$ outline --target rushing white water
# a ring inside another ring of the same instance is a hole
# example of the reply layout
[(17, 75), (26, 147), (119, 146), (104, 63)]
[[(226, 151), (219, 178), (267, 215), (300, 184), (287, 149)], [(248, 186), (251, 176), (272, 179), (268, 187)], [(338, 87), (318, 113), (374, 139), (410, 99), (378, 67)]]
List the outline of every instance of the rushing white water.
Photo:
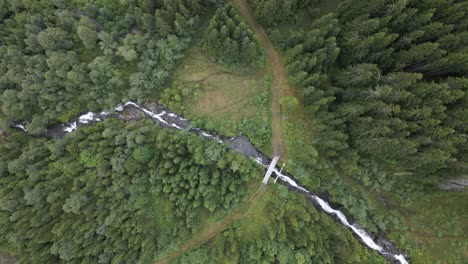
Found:
[(18, 128), (25, 132), (29, 132), (28, 131), (24, 126), (25, 125), (20, 124), (16, 124), (12, 127)]
[(69, 133), (75, 131), (77, 128), (77, 124), (78, 123), (75, 122), (67, 124), (64, 128), (64, 131)]
[(313, 195), (312, 197), (316, 200), (324, 211), (330, 214), (335, 214), (343, 225), (347, 226), (349, 228), (360, 237), (367, 246), (372, 249), (380, 252), (383, 253), (383, 250), (381, 246), (377, 245), (374, 241), (365, 231), (354, 225), (351, 225), (348, 221), (346, 217), (341, 211), (333, 209), (327, 202), (317, 196)]
[(188, 120), (182, 117), (178, 116), (177, 115), (173, 113), (169, 113), (168, 116), (172, 117), (176, 117), (183, 121), (188, 121)]
[(171, 126), (175, 127), (175, 128), (180, 130), (183, 128), (174, 123), (172, 123)]
[(214, 138), (214, 136), (205, 132), (202, 132), (202, 135), (207, 138), (212, 139)]
[[(402, 264), (408, 264), (408, 261), (403, 254), (393, 255), (382, 248), (382, 246), (378, 245), (367, 232), (355, 224), (350, 224), (346, 216), (340, 211), (332, 208), (326, 201), (315, 195), (311, 195), (312, 199), (314, 199), (324, 212), (331, 215), (336, 215), (340, 222), (354, 232), (362, 241), (366, 246), (386, 256), (391, 256)], [(174, 123), (170, 123), (162, 117), (166, 115), (172, 118), (177, 118), (184, 121), (187, 120), (172, 113), (166, 113), (166, 111), (162, 111), (161, 113), (157, 114), (133, 102), (130, 101), (122, 105), (115, 107), (115, 112), (122, 112), (125, 106), (129, 106), (130, 105), (142, 111), (147, 115), (157, 120), (161, 123), (179, 130), (183, 129), (182, 127)], [(276, 167), (273, 171), (280, 179), (297, 190), (307, 194), (311, 194), (308, 190), (301, 186), (291, 178), (281, 173)], [(102, 111), (99, 115), (89, 111), (88, 113), (79, 117), (78, 122), (83, 124), (87, 124), (91, 122), (97, 122), (102, 121), (100, 117), (104, 117), (110, 114)], [(73, 122), (66, 125), (63, 130), (67, 132), (75, 131), (78, 127), (77, 122)], [(198, 128), (192, 128), (196, 131), (201, 131), (201, 135), (210, 140), (214, 140), (218, 138)], [(254, 160), (266, 169), (269, 164), (264, 164), (262, 158), (258, 157)], [(21, 129), (26, 132), (28, 131), (20, 123), (13, 126)], [(223, 140), (218, 140), (216, 141), (222, 144)], [(230, 140), (235, 140), (235, 138), (231, 138)]]
[[(78, 117), (78, 123), (76, 122), (77, 121), (69, 123), (64, 126), (63, 131), (70, 133), (78, 129), (78, 124), (79, 123), (83, 124), (87, 124), (91, 122), (98, 122), (102, 121), (102, 119), (96, 116), (98, 115), (92, 112), (89, 112), (85, 114)], [(105, 116), (109, 114), (110, 113), (102, 112), (101, 111), (101, 116)]]
[(115, 111), (120, 112), (122, 112), (124, 109), (125, 108), (121, 105), (117, 105), (119, 106), (115, 107)]
[(167, 113), (164, 111), (159, 114), (155, 114), (155, 113), (130, 101), (126, 103), (125, 102), (125, 106), (131, 105), (141, 110), (146, 114), (151, 117), (156, 119), (162, 123), (180, 130), (183, 128), (173, 123), (170, 123), (163, 119), (161, 116), (165, 115)]
[[(385, 255), (391, 255), (391, 253), (386, 252), (383, 248), (374, 241), (365, 230), (354, 224), (350, 224), (347, 218), (341, 211), (334, 209), (325, 201), (316, 195), (312, 195), (312, 197), (320, 206), (326, 213), (336, 215), (342, 224), (351, 229), (356, 235), (360, 237), (364, 244), (370, 248), (381, 253)], [(308, 190), (299, 185), (293, 180), (289, 177), (280, 173), (276, 168), (274, 171), (279, 178), (286, 182), (295, 188), (306, 193), (310, 193)], [(409, 264), (404, 255), (399, 254), (392, 256), (402, 264)], [(261, 159), (257, 158), (255, 160), (265, 166), (267, 166), (261, 162)]]
[(400, 261), (400, 263), (404, 264), (408, 264), (408, 262), (405, 257), (401, 254), (397, 254), (399, 255), (394, 255), (395, 258), (399, 261)]
[(279, 178), (286, 182), (297, 189), (304, 192), (309, 193), (309, 191), (296, 183), (296, 182), (289, 177), (286, 176), (280, 173), (276, 167), (273, 171)]
[[(157, 114), (133, 102), (129, 101), (123, 105), (118, 105), (113, 109), (117, 112), (122, 112), (126, 106), (131, 105), (142, 111), (149, 116), (168, 126), (172, 127), (179, 130), (184, 129), (175, 123), (170, 123), (161, 117), (167, 114), (170, 117), (178, 117), (177, 115), (173, 113), (166, 114), (168, 113), (165, 111), (160, 112), (162, 113)], [(106, 112), (102, 112), (98, 114), (91, 112), (81, 115), (78, 119), (78, 123), (84, 124), (88, 124), (91, 122), (99, 122), (103, 120), (99, 117), (104, 117), (110, 114)], [(77, 122), (73, 122), (65, 125), (63, 130), (69, 133), (75, 131), (78, 127)], [(182, 118), (178, 118), (181, 120), (187, 120)], [(210, 139), (215, 138), (210, 135)], [(22, 125), (20, 125), (14, 125), (18, 127)]]
[(92, 112), (88, 112), (88, 113), (79, 117), (79, 123), (87, 124), (92, 121), (101, 121), (101, 119), (96, 117), (95, 118), (95, 113)]

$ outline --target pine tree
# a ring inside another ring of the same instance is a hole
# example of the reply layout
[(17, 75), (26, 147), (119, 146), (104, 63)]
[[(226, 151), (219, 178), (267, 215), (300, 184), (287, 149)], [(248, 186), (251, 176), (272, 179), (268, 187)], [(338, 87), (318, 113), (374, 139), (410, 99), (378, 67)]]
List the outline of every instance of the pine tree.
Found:
[(258, 64), (261, 59), (261, 55), (260, 50), (250, 29), (244, 24), (234, 8), (228, 4), (218, 9), (205, 32), (202, 43), (202, 49), (222, 63), (240, 66), (248, 66)]

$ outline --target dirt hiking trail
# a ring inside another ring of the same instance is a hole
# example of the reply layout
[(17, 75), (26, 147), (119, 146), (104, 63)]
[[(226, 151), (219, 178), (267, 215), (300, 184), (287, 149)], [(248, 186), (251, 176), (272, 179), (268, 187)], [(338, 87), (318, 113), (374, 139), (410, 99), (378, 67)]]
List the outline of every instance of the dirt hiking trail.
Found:
[(235, 210), (220, 221), (212, 224), (195, 235), (183, 244), (175, 251), (163, 258), (156, 261), (155, 264), (167, 264), (174, 260), (181, 255), (186, 252), (207, 241), (223, 231), (232, 223), (239, 220), (243, 219), (249, 216), (267, 188), (267, 185), (261, 184), (259, 188), (251, 195), (247, 201), (242, 204)]
[(287, 71), (282, 56), (274, 47), (264, 29), (257, 21), (251, 9), (245, 0), (232, 0), (233, 5), (244, 18), (257, 38), (260, 45), (266, 53), (267, 59), (270, 63), (272, 68), (274, 81), (273, 82), (272, 114), (273, 138), (272, 136), (273, 155), (283, 156), (284, 152), (284, 145), (282, 137), (282, 127), (281, 129), (282, 121), (279, 99), (285, 94), (281, 93), (283, 89), (289, 90), (290, 85), (287, 76)]
[[(282, 57), (278, 51), (274, 48), (264, 29), (256, 20), (252, 11), (245, 0), (232, 0), (233, 5), (244, 18), (257, 38), (260, 45), (263, 49), (272, 68), (273, 74), (272, 122), (273, 132), (272, 140), (273, 150), (273, 155), (280, 156), (285, 152), (282, 135), (282, 122), (281, 109), (279, 101), (283, 94), (282, 91), (286, 86), (286, 90), (291, 89), (287, 76), (287, 71)], [(232, 212), (220, 221), (212, 224), (195, 235), (183, 244), (175, 251), (163, 258), (155, 262), (155, 264), (168, 264), (184, 253), (207, 241), (223, 231), (232, 223), (248, 217), (263, 194), (267, 190), (267, 185), (261, 184), (257, 191), (245, 202)]]

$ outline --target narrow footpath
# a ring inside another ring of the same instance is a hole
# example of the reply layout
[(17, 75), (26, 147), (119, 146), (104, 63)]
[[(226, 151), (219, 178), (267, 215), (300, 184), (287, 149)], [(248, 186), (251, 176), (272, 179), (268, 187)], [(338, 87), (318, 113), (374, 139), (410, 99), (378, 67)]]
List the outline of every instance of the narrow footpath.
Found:
[[(244, 18), (257, 38), (261, 47), (265, 52), (268, 61), (271, 65), (273, 73), (273, 87), (272, 110), (272, 136), (273, 156), (282, 156), (285, 152), (282, 134), (282, 125), (280, 104), (279, 101), (283, 94), (282, 89), (289, 89), (290, 85), (288, 81), (287, 72), (282, 56), (274, 47), (264, 29), (256, 20), (253, 12), (245, 0), (232, 0), (233, 5)], [(163, 258), (155, 262), (155, 264), (166, 264), (171, 262), (184, 253), (207, 241), (223, 231), (233, 222), (246, 218), (254, 208), (259, 199), (268, 187), (262, 183), (258, 190), (242, 205), (220, 221), (209, 226), (194, 236), (189, 240), (183, 244), (175, 251)]]
[(231, 213), (224, 218), (222, 220), (212, 224), (195, 235), (183, 244), (175, 251), (163, 258), (155, 262), (155, 264), (167, 264), (174, 260), (181, 255), (186, 252), (207, 241), (223, 231), (232, 223), (239, 220), (243, 219), (249, 216), (267, 188), (265, 184), (260, 184), (260, 187), (250, 196), (248, 200), (241, 205)]
[(273, 156), (284, 156), (284, 144), (282, 134), (282, 124), (279, 99), (284, 95), (281, 90), (290, 90), (290, 84), (287, 75), (287, 71), (282, 56), (274, 47), (264, 29), (257, 21), (253, 13), (246, 0), (232, 0), (233, 5), (244, 18), (257, 38), (258, 42), (265, 52), (267, 59), (271, 65), (274, 79), (273, 84), (272, 113), (272, 123), (273, 135), (272, 139), (273, 151)]

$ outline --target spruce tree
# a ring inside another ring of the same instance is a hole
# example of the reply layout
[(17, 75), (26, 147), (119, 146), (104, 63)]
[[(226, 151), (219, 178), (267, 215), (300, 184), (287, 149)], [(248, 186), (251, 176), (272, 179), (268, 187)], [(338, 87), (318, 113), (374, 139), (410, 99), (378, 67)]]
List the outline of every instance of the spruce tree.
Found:
[(261, 53), (254, 36), (248, 26), (244, 23), (235, 10), (230, 4), (227, 4), (219, 8), (204, 33), (202, 44), (202, 49), (211, 56), (220, 62), (231, 65), (242, 66), (247, 66), (258, 65), (261, 61)]

